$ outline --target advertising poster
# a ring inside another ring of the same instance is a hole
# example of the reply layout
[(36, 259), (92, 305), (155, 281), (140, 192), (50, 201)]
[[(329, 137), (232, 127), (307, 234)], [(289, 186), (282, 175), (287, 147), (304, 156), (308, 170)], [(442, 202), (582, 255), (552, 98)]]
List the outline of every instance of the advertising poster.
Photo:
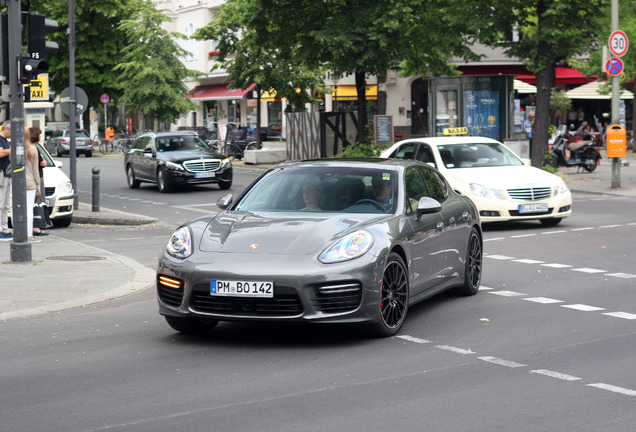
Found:
[(487, 137), (494, 139), (499, 140), (499, 92), (496, 90), (470, 90), (464, 92), (464, 123), (471, 135)]

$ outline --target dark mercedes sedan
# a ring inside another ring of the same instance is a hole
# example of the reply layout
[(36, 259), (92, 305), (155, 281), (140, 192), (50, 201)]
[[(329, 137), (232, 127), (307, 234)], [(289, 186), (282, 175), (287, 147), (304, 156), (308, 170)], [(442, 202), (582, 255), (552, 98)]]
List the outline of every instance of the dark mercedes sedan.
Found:
[(474, 295), (478, 292), (482, 271), (482, 234), (479, 216), (471, 200), (454, 192), (437, 170), (423, 163), (415, 161), (374, 159), (362, 160), (332, 159), (284, 163), (271, 168), (236, 198), (228, 194), (216, 203), (222, 212), (184, 224), (173, 233), (159, 259), (157, 270), (157, 285), (159, 312), (173, 329), (183, 332), (197, 332), (211, 329), (220, 321), (274, 321), (366, 324), (376, 336), (392, 336), (400, 330), (411, 305), (446, 290), (453, 290), (461, 295)]
[(170, 192), (174, 186), (210, 183), (217, 183), (222, 190), (231, 188), (232, 182), (232, 166), (230, 160), (212, 148), (194, 132), (180, 131), (176, 132), (146, 133), (140, 136), (134, 141), (129, 151), (125, 154), (124, 163), (128, 186), (132, 189), (139, 188), (141, 182), (156, 183), (160, 192)]

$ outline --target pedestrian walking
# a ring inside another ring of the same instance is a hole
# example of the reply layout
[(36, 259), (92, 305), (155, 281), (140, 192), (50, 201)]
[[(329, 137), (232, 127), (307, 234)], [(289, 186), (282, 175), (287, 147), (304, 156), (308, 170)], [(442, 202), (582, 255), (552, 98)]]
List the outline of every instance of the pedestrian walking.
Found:
[(7, 120), (2, 125), (2, 130), (0, 130), (0, 241), (11, 241), (13, 237), (8, 227), (8, 214), (11, 204), (11, 179), (10, 156), (11, 152), (9, 140), (11, 137), (11, 123)]
[[(49, 234), (42, 230), (50, 226), (51, 225), (46, 208), (44, 178), (44, 169), (47, 165), (47, 163), (40, 153), (38, 148), (38, 168), (40, 177), (39, 192), (36, 196), (36, 200), (34, 206), (34, 211), (33, 236), (45, 236)], [(41, 129), (36, 126), (29, 128), (31, 143), (37, 148), (41, 135)]]
[(36, 243), (42, 241), (33, 236), (33, 224), (34, 220), (33, 213), (33, 209), (35, 202), (36, 196), (39, 195), (40, 180), (39, 167), (39, 155), (36, 144), (31, 142), (30, 133), (29, 129), (25, 127), (25, 147), (26, 161), (25, 165), (26, 181), (27, 224), (27, 231), (28, 241), (31, 243)]

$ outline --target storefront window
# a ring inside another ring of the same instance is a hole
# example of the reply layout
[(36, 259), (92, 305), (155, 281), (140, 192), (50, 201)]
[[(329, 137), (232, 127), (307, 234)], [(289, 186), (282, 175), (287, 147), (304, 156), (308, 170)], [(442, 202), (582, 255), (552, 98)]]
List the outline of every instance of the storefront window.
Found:
[(470, 135), (487, 137), (498, 140), (499, 136), (499, 92), (496, 90), (472, 90), (464, 92), (464, 125), (468, 128)]
[(458, 104), (457, 97), (457, 92), (456, 88), (451, 90), (438, 90), (436, 93), (436, 135), (442, 135), (445, 128), (454, 127), (458, 126), (457, 108)]

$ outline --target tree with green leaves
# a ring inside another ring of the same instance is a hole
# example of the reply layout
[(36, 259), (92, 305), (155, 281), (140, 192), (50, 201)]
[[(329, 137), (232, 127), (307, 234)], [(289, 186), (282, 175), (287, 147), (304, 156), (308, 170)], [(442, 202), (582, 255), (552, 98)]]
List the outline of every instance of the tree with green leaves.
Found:
[[(321, 76), (324, 69), (338, 75), (350, 74), (355, 76), (358, 101), (358, 139), (362, 141), (367, 133), (367, 107), (365, 89), (368, 76), (384, 76), (387, 70), (402, 68), (409, 73), (423, 74), (434, 73), (452, 73), (448, 61), (453, 55), (471, 56), (465, 44), (465, 20), (457, 19), (457, 9), (451, 8), (448, 1), (434, 0), (227, 0), (212, 23), (199, 31), (197, 37), (213, 39), (219, 42), (219, 54), (235, 86), (243, 86), (255, 81), (263, 89), (273, 88), (290, 97), (296, 88), (306, 89), (296, 76)], [(275, 74), (262, 73), (270, 64)], [(468, 8), (460, 3), (460, 11)]]
[(114, 69), (119, 75), (118, 87), (122, 92), (121, 102), (130, 106), (130, 111), (161, 122), (174, 122), (177, 118), (199, 107), (185, 96), (189, 91), (183, 82), (197, 77), (202, 73), (187, 69), (180, 58), (185, 57), (187, 53), (174, 39), (181, 36), (161, 28), (161, 24), (169, 19), (162, 10), (155, 9), (153, 0), (137, 0), (144, 5), (136, 9), (130, 17), (121, 21), (117, 28), (132, 42), (123, 48), (119, 62)]
[[(560, 64), (566, 64), (572, 57), (588, 55), (600, 43), (596, 31), (600, 13), (604, 10), (610, 0), (535, 0), (530, 2), (519, 0), (474, 0), (475, 17), (473, 21), (474, 31), (479, 41), (488, 45), (504, 47), (508, 56), (526, 61), (526, 67), (536, 75), (537, 83), (536, 113), (534, 123), (534, 135), (531, 153), (532, 165), (538, 167), (542, 165), (547, 148), (549, 136), (548, 131), (550, 124), (550, 102), (552, 89), (555, 85), (555, 67)], [(519, 40), (513, 40), (505, 35), (518, 31)]]

